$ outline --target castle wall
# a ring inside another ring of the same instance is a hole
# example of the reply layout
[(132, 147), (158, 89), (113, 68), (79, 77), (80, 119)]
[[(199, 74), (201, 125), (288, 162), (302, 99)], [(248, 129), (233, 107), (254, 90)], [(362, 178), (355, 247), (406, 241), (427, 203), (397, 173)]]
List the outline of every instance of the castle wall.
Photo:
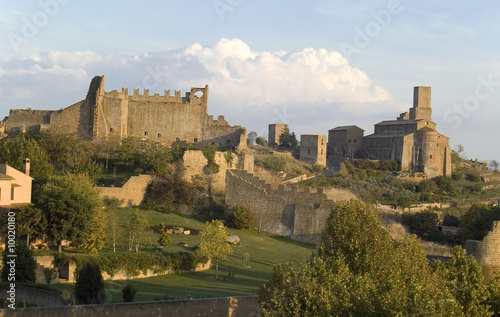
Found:
[(53, 130), (58, 133), (79, 133), (80, 125), (80, 120), (81, 108), (84, 101), (80, 101), (62, 110), (58, 111), (53, 111), (50, 116), (50, 124), (44, 126), (43, 130), (49, 128)]
[(224, 156), (224, 152), (216, 151), (214, 160), (219, 166), (219, 172), (215, 174), (210, 175), (206, 167), (207, 165), (207, 160), (201, 151), (197, 150), (189, 150), (184, 153), (183, 160), (183, 165), (185, 169), (183, 178), (190, 183), (194, 177), (200, 176), (206, 179), (210, 178), (212, 189), (216, 192), (224, 192), (226, 185), (226, 171), (230, 169), (235, 169), (239, 164), (239, 157), (235, 153), (231, 154), (233, 158), (231, 163), (227, 162)]
[(473, 255), (477, 262), (483, 268), (483, 272), (486, 282), (494, 276), (494, 272), (500, 270), (500, 221), (495, 221), (490, 232), (484, 237), (482, 241), (472, 240), (466, 241), (465, 247), (468, 255)]
[(153, 177), (150, 175), (143, 174), (138, 176), (133, 176), (121, 187), (99, 187), (101, 197), (109, 196), (110, 197), (114, 197), (122, 201), (121, 207), (130, 206), (136, 206), (140, 205), (143, 200), (145, 196), (146, 190)]
[(228, 170), (226, 176), (226, 203), (229, 211), (238, 205), (248, 207), (254, 214), (257, 220), (256, 229), (260, 231), (282, 236), (287, 236), (295, 240), (313, 243), (318, 239), (324, 227), (325, 222), (335, 204), (334, 200), (329, 200), (322, 190), (316, 191), (308, 187), (300, 188), (296, 186), (272, 185), (261, 180), (246, 171), (236, 170)]
[(146, 88), (141, 96), (138, 89), (134, 89), (132, 95), (128, 95), (128, 89), (122, 88), (121, 92), (115, 90), (110, 92), (104, 92), (104, 76), (96, 76), (91, 80), (86, 99), (59, 111), (11, 110), (11, 113), (0, 126), (13, 137), (26, 129), (32, 129), (38, 131), (50, 128), (60, 133), (77, 133), (81, 136), (93, 140), (119, 142), (124, 138), (131, 137), (153, 140), (174, 149), (177, 145), (184, 147), (191, 143), (198, 148), (205, 143), (219, 143), (219, 149), (234, 148), (244, 149), (246, 145), (246, 130), (239, 126), (230, 126), (222, 115), (216, 120), (208, 116), (208, 86), (201, 88), (193, 88), (182, 97), (179, 90), (172, 97), (169, 90), (165, 90), (164, 95), (155, 94), (151, 95)]

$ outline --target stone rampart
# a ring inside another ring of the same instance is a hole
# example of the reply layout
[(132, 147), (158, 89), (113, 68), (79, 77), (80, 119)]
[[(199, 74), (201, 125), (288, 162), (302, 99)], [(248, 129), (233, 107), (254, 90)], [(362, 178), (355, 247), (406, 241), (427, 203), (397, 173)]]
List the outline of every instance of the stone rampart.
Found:
[(466, 241), (465, 247), (468, 255), (473, 255), (477, 262), (483, 269), (483, 274), (485, 277), (486, 282), (493, 277), (495, 271), (500, 271), (500, 221), (495, 221), (490, 232), (484, 237), (482, 241), (474, 240), (470, 240)]
[(99, 187), (101, 197), (109, 196), (110, 197), (114, 197), (122, 201), (122, 206), (139, 206), (144, 199), (147, 187), (153, 178), (153, 176), (144, 174), (137, 176), (132, 176), (123, 186), (119, 187)]
[(317, 241), (324, 227), (324, 223), (335, 205), (335, 201), (328, 198), (322, 189), (316, 189), (309, 187), (304, 187), (269, 184), (250, 173), (242, 170), (227, 170), (226, 175), (226, 204), (229, 212), (238, 205), (248, 207), (255, 215), (257, 221), (256, 230), (282, 236), (287, 236), (295, 240), (313, 243)]

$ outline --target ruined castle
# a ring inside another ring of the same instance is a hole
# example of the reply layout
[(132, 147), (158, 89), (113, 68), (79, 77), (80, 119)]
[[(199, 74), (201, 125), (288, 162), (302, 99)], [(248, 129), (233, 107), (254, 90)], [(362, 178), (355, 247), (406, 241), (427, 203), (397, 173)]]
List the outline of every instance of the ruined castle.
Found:
[(140, 94), (139, 89), (134, 89), (130, 96), (127, 89), (123, 87), (121, 92), (115, 90), (108, 92), (104, 91), (104, 76), (95, 76), (92, 80), (85, 99), (61, 110), (42, 110), (20, 109), (10, 110), (9, 116), (0, 123), (1, 127), (7, 135), (12, 136), (27, 130), (42, 131), (49, 129), (62, 133), (76, 133), (83, 137), (96, 141), (113, 141), (117, 142), (127, 137), (133, 137), (153, 140), (170, 147), (185, 146), (191, 143), (197, 148), (206, 143), (218, 143), (220, 148), (227, 148), (246, 147), (246, 129), (240, 126), (230, 126), (222, 115), (215, 119), (208, 114), (208, 99), (209, 91), (208, 86), (201, 88), (193, 88), (182, 97), (179, 90), (172, 97), (169, 90), (165, 90), (164, 95), (155, 94), (150, 95), (148, 89), (144, 89), (144, 94)]

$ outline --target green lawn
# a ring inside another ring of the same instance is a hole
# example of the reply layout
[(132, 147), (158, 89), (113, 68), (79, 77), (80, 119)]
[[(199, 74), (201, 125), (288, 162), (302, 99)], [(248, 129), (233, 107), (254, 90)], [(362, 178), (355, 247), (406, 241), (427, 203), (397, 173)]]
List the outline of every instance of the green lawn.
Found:
[[(255, 294), (261, 285), (269, 280), (271, 276), (273, 265), (277, 263), (292, 262), (297, 266), (308, 258), (314, 248), (313, 245), (292, 241), (285, 238), (276, 237), (261, 233), (236, 230), (228, 228), (228, 233), (238, 235), (241, 239), (241, 243), (233, 247), (234, 253), (227, 258), (219, 262), (219, 279), (215, 280), (215, 264), (210, 270), (176, 275), (169, 275), (124, 281), (105, 281), (106, 302), (122, 302), (121, 289), (129, 283), (138, 290), (134, 301), (147, 301), (169, 299), (202, 298), (247, 295)], [(174, 214), (165, 214), (153, 211), (140, 211), (146, 213), (151, 227), (160, 223), (200, 230), (206, 227), (204, 223)], [(168, 252), (189, 251), (200, 241), (198, 235), (171, 235), (172, 245), (163, 249)], [(133, 213), (133, 208), (124, 208), (119, 210), (121, 222), (125, 223), (127, 218)], [(73, 292), (74, 284), (55, 284), (53, 288)], [(156, 241), (159, 234), (151, 233), (151, 241)], [(119, 245), (122, 250), (126, 247), (125, 241), (121, 241)], [(229, 273), (235, 276), (232, 280), (227, 277)], [(248, 267), (245, 267), (245, 256), (248, 260)], [(188, 244), (187, 248), (181, 244)], [(107, 253), (111, 250), (102, 250)]]

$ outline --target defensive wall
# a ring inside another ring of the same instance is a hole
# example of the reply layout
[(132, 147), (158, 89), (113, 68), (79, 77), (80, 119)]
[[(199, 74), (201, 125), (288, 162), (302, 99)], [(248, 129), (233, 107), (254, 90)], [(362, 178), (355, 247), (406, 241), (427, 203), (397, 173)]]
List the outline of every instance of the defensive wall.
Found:
[(226, 204), (229, 212), (238, 205), (248, 207), (254, 214), (257, 220), (256, 229), (267, 233), (282, 236), (286, 236), (294, 240), (312, 243), (316, 242), (322, 231), (326, 220), (331, 211), (335, 206), (334, 200), (328, 198), (324, 191), (320, 188), (316, 190), (310, 187), (304, 187), (269, 184), (244, 170), (227, 170), (226, 175)]
[(467, 240), (465, 246), (466, 251), (468, 255), (473, 255), (477, 262), (483, 269), (483, 274), (485, 278), (485, 281), (489, 281), (494, 275), (495, 271), (500, 271), (500, 221), (495, 221), (490, 232), (484, 237), (482, 241), (474, 240)]
[(257, 313), (259, 309), (256, 296), (243, 296), (241, 297), (211, 298), (207, 299), (172, 300), (168, 301), (120, 303), (112, 303), (97, 305), (62, 306), (54, 307), (47, 307), (12, 309), (6, 309), (0, 310), (0, 317), (19, 317), (23, 316), (38, 317), (57, 317), (61, 316), (66, 317), (99, 316), (116, 317), (147, 317), (168, 316), (197, 317), (244, 317), (261, 316)]
[(146, 192), (147, 187), (153, 178), (153, 175), (143, 174), (138, 176), (133, 176), (126, 182), (120, 187), (99, 187), (101, 197), (107, 196), (116, 198), (122, 201), (121, 207), (130, 206), (139, 206), (144, 199)]
[(185, 146), (192, 143), (197, 149), (206, 143), (218, 143), (221, 149), (230, 148), (246, 149), (246, 128), (239, 126), (230, 126), (222, 115), (216, 119), (208, 115), (208, 99), (209, 91), (208, 86), (198, 88), (194, 87), (182, 97), (180, 91), (175, 91), (174, 95), (170, 95), (170, 90), (165, 90), (164, 95), (156, 94), (150, 94), (149, 89), (144, 89), (143, 94), (137, 89), (133, 89), (133, 94), (129, 95), (129, 88), (124, 88), (120, 91), (114, 90), (107, 93), (104, 89), (104, 76), (95, 76), (91, 81), (87, 95), (85, 99), (61, 110), (47, 110), (13, 109), (0, 125), (3, 130), (11, 137), (27, 130), (42, 131), (50, 129), (59, 133), (76, 133), (83, 137), (96, 141), (109, 141), (120, 142), (123, 138), (132, 137), (151, 140), (161, 143), (166, 146), (174, 148), (178, 145)]

